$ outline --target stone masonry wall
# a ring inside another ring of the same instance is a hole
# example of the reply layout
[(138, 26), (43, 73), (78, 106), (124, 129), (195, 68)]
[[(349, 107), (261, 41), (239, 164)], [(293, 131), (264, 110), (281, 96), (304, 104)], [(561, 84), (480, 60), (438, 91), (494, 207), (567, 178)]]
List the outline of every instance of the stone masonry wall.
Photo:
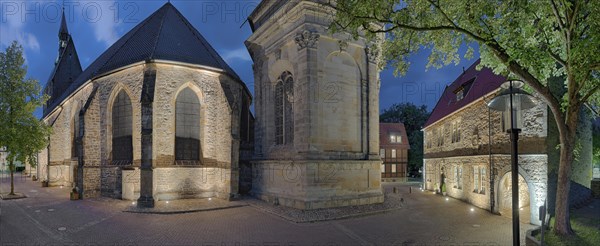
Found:
[(162, 200), (167, 200), (189, 198), (196, 198), (217, 197), (223, 199), (228, 199), (230, 194), (230, 189), (229, 184), (231, 176), (231, 172), (228, 168), (208, 167), (192, 167), (188, 168), (176, 167), (161, 167), (154, 169), (153, 173), (154, 177), (154, 183), (155, 199)]
[[(467, 156), (425, 159), (425, 185), (426, 189), (435, 191), (441, 184), (441, 174), (445, 175), (446, 190), (449, 196), (465, 201), (483, 209), (491, 210), (491, 189), (493, 189), (494, 209), (492, 212), (498, 212), (501, 189), (499, 183), (504, 176), (510, 172), (510, 155), (494, 155), (491, 157), (492, 165), (490, 165), (490, 156), (480, 155), (482, 156)], [(538, 155), (519, 155), (519, 174), (524, 178), (527, 183), (530, 200), (531, 223), (540, 223), (537, 219), (538, 207), (542, 206), (547, 194), (547, 156), (543, 154)], [(481, 189), (481, 180), (479, 185), (480, 189), (475, 190), (474, 185), (474, 167), (482, 168), (486, 168), (486, 176), (483, 180), (485, 183), (485, 189)], [(454, 177), (454, 167), (462, 167), (461, 185), (458, 184), (458, 180)], [(489, 183), (493, 179), (493, 183)]]
[[(231, 114), (232, 110), (229, 105), (219, 77), (218, 73), (210, 72), (173, 65), (159, 64), (157, 68), (157, 74), (155, 91), (153, 123), (153, 146), (154, 166), (161, 167), (168, 167), (174, 164), (175, 130), (175, 102), (178, 92), (187, 87), (195, 91), (199, 98), (201, 107), (200, 125), (201, 129), (201, 145), (202, 155), (206, 163), (212, 165), (231, 165), (231, 154), (232, 146), (231, 129), (232, 125)], [(240, 86), (231, 81), (225, 81), (234, 89)]]
[(88, 84), (71, 96), (52, 113), (46, 116), (43, 120), (48, 124), (52, 124), (53, 133), (50, 137), (50, 148), (49, 152), (50, 156), (49, 171), (46, 178), (43, 177), (39, 180), (49, 180), (50, 186), (64, 185), (69, 186), (74, 182), (73, 175), (73, 169), (76, 165), (77, 159), (72, 157), (71, 151), (74, 133), (73, 120), (85, 103), (93, 89), (93, 84)]
[[(480, 99), (469, 106), (453, 113), (452, 115), (429, 126), (424, 131), (425, 140), (424, 143), (424, 153), (426, 157), (453, 156), (480, 154), (487, 154), (491, 138), (491, 143), (492, 153), (510, 153), (510, 136), (502, 128), (502, 117), (501, 113), (488, 109), (484, 100)], [(519, 153), (545, 153), (546, 151), (544, 140), (547, 135), (548, 124), (546, 120), (548, 116), (547, 108), (545, 104), (539, 104), (538, 106), (523, 112), (523, 119), (524, 125), (519, 137), (520, 144), (519, 149)], [(452, 143), (452, 123), (456, 123), (460, 125), (460, 141)], [(435, 131), (441, 131), (443, 138), (443, 144), (438, 146)], [(489, 133), (491, 121), (491, 136)]]

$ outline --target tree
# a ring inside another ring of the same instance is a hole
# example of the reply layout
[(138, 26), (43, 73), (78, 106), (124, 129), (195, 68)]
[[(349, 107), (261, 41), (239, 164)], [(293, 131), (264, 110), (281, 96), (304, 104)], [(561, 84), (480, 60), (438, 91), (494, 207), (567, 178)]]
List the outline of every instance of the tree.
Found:
[(10, 194), (14, 196), (14, 172), (15, 170), (14, 161), (17, 160), (23, 163), (28, 162), (34, 167), (37, 163), (36, 154), (47, 145), (47, 138), (50, 133), (50, 128), (36, 118), (33, 113), (37, 107), (42, 106), (46, 98), (40, 94), (41, 88), (37, 80), (31, 79), (25, 79), (27, 68), (24, 64), (23, 49), (15, 40), (6, 50), (6, 52), (0, 52), (0, 145), (5, 147), (8, 154), (9, 166), (11, 177), (11, 189)]
[[(325, 4), (337, 11), (331, 26), (333, 32), (340, 31), (350, 32), (356, 39), (361, 32), (373, 40), (378, 34), (385, 33), (384, 48), (384, 59), (396, 68), (396, 72), (403, 74), (407, 71), (409, 55), (421, 49), (431, 49), (428, 66), (439, 67), (460, 61), (459, 47), (464, 44), (469, 47), (464, 57), (472, 57), (475, 44), (479, 46), (481, 58), (480, 66), (492, 68), (495, 73), (523, 80), (526, 85), (541, 96), (552, 112), (559, 130), (560, 155), (555, 212), (556, 216), (554, 230), (555, 234), (566, 235), (573, 234), (570, 224), (568, 202), (571, 171), (576, 143), (576, 133), (579, 111), (584, 103), (600, 105), (600, 55), (600, 1), (572, 0), (507, 1), (437, 0), (382, 0), (378, 1), (332, 0)], [(548, 88), (548, 79), (554, 77), (563, 78), (567, 91), (563, 97), (555, 97)]]
[(403, 123), (405, 127), (410, 146), (411, 148), (409, 152), (408, 161), (409, 170), (415, 170), (423, 166), (423, 133), (421, 129), (429, 117), (426, 105), (419, 106), (419, 107), (411, 103), (401, 103), (395, 104), (384, 110), (380, 116), (380, 122), (391, 123)]

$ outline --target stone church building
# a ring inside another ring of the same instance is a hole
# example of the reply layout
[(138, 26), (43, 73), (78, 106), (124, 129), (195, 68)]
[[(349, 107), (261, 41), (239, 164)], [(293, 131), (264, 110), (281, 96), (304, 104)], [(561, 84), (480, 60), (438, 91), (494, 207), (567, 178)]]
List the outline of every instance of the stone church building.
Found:
[(230, 200), (245, 191), (267, 201), (303, 209), (377, 203), (382, 202), (378, 131), (379, 72), (377, 64), (380, 45), (368, 43), (365, 39), (354, 40), (347, 34), (329, 34), (327, 30), (332, 12), (314, 1), (262, 1), (248, 18), (253, 33), (245, 43), (254, 61), (255, 100), (255, 119), (249, 109), (253, 99), (247, 87), (188, 20), (170, 3), (165, 4), (118, 40), (85, 69), (81, 67), (73, 41), (63, 17), (59, 32), (59, 55), (45, 90), (50, 99), (44, 108), (43, 121), (54, 128), (48, 148), (39, 155), (38, 177), (52, 186), (75, 187), (85, 198), (101, 196), (137, 200), (139, 206), (151, 206), (158, 200), (214, 197)]
[(63, 17), (59, 33), (59, 56), (45, 89), (50, 98), (43, 110), (43, 121), (54, 128), (48, 148), (40, 154), (40, 179), (52, 186), (68, 186), (74, 184), (84, 197), (105, 196), (135, 200), (151, 206), (155, 200), (203, 197), (216, 197), (227, 199), (238, 195), (238, 165), (242, 146), (250, 142), (250, 113), (251, 95), (246, 86), (203, 37), (171, 3), (167, 3), (132, 29), (105, 51), (86, 69), (82, 70), (73, 41)]

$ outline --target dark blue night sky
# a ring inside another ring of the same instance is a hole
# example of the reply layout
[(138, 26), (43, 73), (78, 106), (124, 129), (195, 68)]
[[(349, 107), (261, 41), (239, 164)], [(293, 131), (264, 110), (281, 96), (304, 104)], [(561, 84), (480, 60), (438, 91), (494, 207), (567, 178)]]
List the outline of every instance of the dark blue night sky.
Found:
[[(58, 54), (58, 33), (62, 1), (4, 1), (0, 2), (0, 49), (5, 50), (12, 40), (17, 40), (24, 46), (29, 77), (38, 79), (43, 87), (46, 83)], [(84, 69), (114, 42), (137, 24), (163, 5), (167, 1), (65, 1), (64, 5), (69, 30), (74, 40), (80, 60)], [(251, 34), (250, 27), (243, 22), (260, 1), (239, 1), (235, 0), (223, 1), (186, 1), (180, 0), (171, 2), (202, 34), (237, 73), (253, 93), (252, 61), (243, 43)], [(446, 84), (450, 83), (462, 72), (463, 68), (472, 64), (476, 59), (464, 60), (458, 65), (452, 65), (439, 69), (431, 68), (426, 71), (427, 57), (430, 53), (426, 50), (412, 56), (412, 66), (404, 77), (394, 77), (391, 69), (382, 70), (381, 79), (380, 109), (388, 108), (392, 103), (411, 102), (418, 105), (425, 104), (430, 111), (435, 105)]]

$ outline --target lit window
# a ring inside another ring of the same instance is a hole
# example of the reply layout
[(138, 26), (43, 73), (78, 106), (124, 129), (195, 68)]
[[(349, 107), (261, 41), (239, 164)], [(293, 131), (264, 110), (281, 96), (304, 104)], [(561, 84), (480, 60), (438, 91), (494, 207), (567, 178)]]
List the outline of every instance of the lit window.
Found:
[(463, 99), (464, 95), (464, 90), (463, 89), (459, 90), (456, 94), (456, 98), (458, 102), (459, 101)]
[(200, 103), (198, 98), (194, 91), (189, 88), (186, 88), (179, 93), (176, 99), (176, 115), (175, 122), (176, 126), (175, 133), (175, 154), (176, 164), (188, 165), (193, 164), (199, 164), (200, 158)]
[(481, 180), (481, 193), (485, 193), (485, 187), (486, 189), (485, 182), (487, 173), (486, 172), (486, 168), (484, 167), (482, 167), (480, 168), (481, 172), (480, 178)]
[(393, 164), (391, 165), (392, 169), (392, 173), (396, 173), (397, 171), (396, 166), (398, 165)]
[(128, 95), (125, 91), (121, 90), (117, 95), (112, 107), (112, 165), (128, 165), (132, 164), (133, 157), (132, 138), (132, 108), (130, 99)]
[(385, 158), (385, 149), (380, 149), (380, 156), (381, 158)]
[(479, 174), (479, 169), (476, 165), (474, 168), (473, 166), (473, 176), (474, 188), (474, 192), (478, 192), (479, 190), (479, 181), (480, 183)]
[(458, 188), (461, 189), (462, 189), (462, 172), (463, 174), (462, 166), (458, 168)]
[(391, 158), (396, 158), (396, 149), (392, 149), (391, 156)]
[(294, 82), (291, 72), (285, 71), (280, 76), (277, 81), (275, 88), (275, 101), (274, 105), (275, 109), (275, 139), (277, 145), (289, 144), (293, 144), (293, 137), (294, 127), (293, 114)]
[(381, 164), (381, 173), (385, 173), (385, 164)]

